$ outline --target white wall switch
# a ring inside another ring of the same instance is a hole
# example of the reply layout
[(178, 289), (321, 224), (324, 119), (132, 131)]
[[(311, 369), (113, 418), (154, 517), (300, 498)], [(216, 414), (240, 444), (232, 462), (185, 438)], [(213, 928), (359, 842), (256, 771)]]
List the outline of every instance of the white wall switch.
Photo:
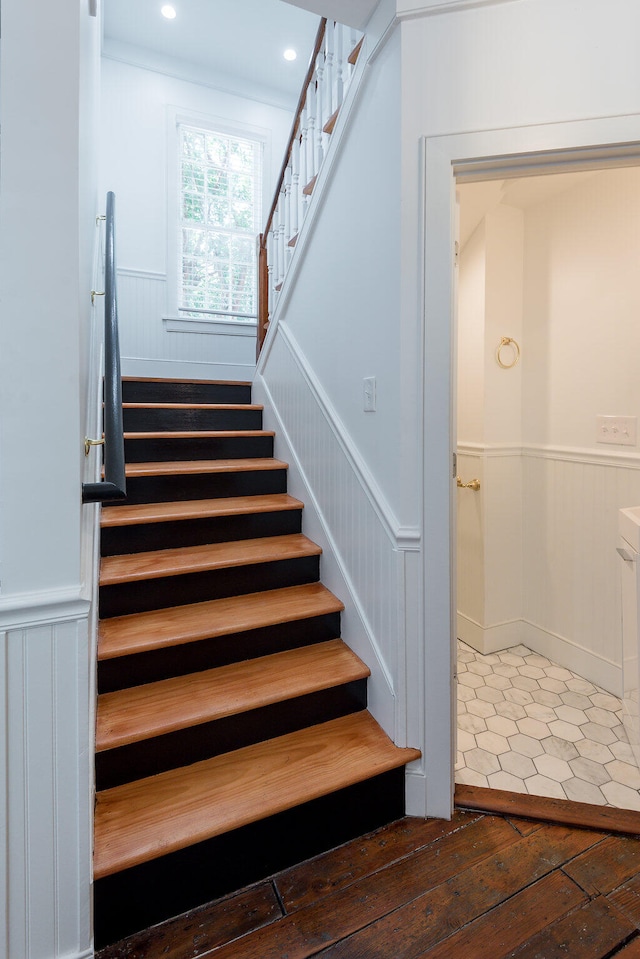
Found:
[(365, 412), (376, 411), (376, 377), (368, 377), (363, 379), (363, 408)]
[(596, 418), (596, 443), (632, 446), (636, 446), (637, 440), (637, 416), (621, 416), (599, 415)]

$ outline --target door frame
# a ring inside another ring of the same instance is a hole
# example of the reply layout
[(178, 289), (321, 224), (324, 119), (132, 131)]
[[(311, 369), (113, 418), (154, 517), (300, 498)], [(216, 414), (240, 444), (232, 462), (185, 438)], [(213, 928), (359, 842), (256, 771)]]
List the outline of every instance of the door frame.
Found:
[(423, 684), (426, 785), (425, 814), (448, 819), (453, 812), (456, 714), (455, 703), (456, 595), (455, 513), (456, 491), (453, 458), (456, 448), (456, 345), (457, 319), (455, 311), (456, 183), (632, 165), (640, 162), (640, 115), (632, 115), (420, 138), (421, 223), (420, 228), (423, 404), (423, 491), (422, 506), (424, 537), (423, 566), (424, 663)]

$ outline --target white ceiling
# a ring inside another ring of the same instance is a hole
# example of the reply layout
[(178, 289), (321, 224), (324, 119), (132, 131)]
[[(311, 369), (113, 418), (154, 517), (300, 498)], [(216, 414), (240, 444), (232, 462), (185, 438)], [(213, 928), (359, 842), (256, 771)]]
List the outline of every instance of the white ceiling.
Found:
[(333, 19), (352, 27), (363, 30), (379, 0), (285, 0), (285, 2), (313, 11), (322, 16)]
[(566, 173), (534, 176), (501, 180), (490, 180), (472, 183), (465, 183), (457, 185), (457, 191), (460, 201), (460, 243), (462, 248), (485, 215), (501, 204), (525, 209), (535, 204), (544, 202), (573, 188), (585, 180), (602, 174), (601, 170), (590, 170)]
[[(159, 13), (164, 0), (104, 0), (104, 53), (145, 66), (168, 69), (188, 79), (199, 79), (228, 91), (265, 100), (291, 109), (295, 107), (312, 49), (319, 22), (318, 15), (279, 0), (171, 0), (178, 16), (171, 22)], [(292, 63), (285, 61), (282, 54), (287, 46), (296, 49), (299, 57)]]

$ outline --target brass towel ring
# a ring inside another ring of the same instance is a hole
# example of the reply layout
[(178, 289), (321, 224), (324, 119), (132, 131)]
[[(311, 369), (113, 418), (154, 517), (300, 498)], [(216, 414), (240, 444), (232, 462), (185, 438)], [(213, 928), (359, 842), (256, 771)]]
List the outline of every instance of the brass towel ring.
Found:
[[(496, 360), (500, 367), (504, 369), (509, 369), (515, 366), (518, 362), (520, 358), (520, 348), (517, 342), (512, 337), (502, 337), (500, 342), (496, 350)], [(507, 363), (503, 362), (501, 355), (501, 351), (506, 346), (510, 346), (514, 354), (514, 357), (511, 362)]]

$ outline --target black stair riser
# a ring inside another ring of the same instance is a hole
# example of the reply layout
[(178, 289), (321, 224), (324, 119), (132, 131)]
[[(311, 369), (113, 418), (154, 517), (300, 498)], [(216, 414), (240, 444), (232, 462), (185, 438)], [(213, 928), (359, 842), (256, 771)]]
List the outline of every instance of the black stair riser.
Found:
[(212, 410), (188, 408), (183, 410), (159, 408), (161, 409), (123, 409), (123, 422), (124, 430), (133, 432), (144, 431), (217, 430), (262, 430), (262, 411), (257, 409), (240, 409)]
[(199, 671), (291, 649), (331, 640), (340, 636), (340, 613), (336, 612), (307, 619), (288, 622), (232, 634), (101, 661), (98, 664), (98, 692), (103, 693)]
[(137, 402), (141, 403), (164, 402), (231, 404), (251, 404), (251, 383), (221, 383), (170, 381), (136, 380), (122, 380), (122, 398), (125, 403)]
[(101, 532), (101, 556), (107, 556), (171, 548), (209, 544), (253, 538), (299, 533), (301, 529), (301, 509), (216, 517), (205, 517), (197, 519), (116, 527), (104, 527)]
[(305, 804), (296, 808), (115, 875), (97, 880), (94, 884), (95, 945), (98, 950), (134, 933), (251, 884), (398, 819), (404, 815), (404, 768), (400, 768)]
[(363, 710), (367, 705), (366, 680), (363, 679), (231, 716), (212, 722), (198, 725), (116, 749), (96, 753), (96, 788), (100, 790), (157, 774), (176, 767), (188, 765), (214, 756)]
[(218, 437), (194, 437), (177, 438), (157, 437), (141, 439), (130, 439), (125, 437), (125, 463), (158, 462), (247, 458), (269, 458), (273, 456), (273, 435)]
[[(155, 502), (178, 501), (239, 496), (258, 495), (286, 492), (287, 486), (287, 470), (276, 469), (222, 473), (184, 474), (174, 474), (163, 476), (127, 477), (127, 505), (136, 505)], [(102, 508), (108, 508), (106, 503)]]
[(110, 617), (199, 602), (255, 592), (259, 589), (267, 590), (316, 582), (319, 578), (319, 556), (315, 555), (262, 563), (178, 575), (100, 587), (99, 596), (99, 614), (102, 619)]

